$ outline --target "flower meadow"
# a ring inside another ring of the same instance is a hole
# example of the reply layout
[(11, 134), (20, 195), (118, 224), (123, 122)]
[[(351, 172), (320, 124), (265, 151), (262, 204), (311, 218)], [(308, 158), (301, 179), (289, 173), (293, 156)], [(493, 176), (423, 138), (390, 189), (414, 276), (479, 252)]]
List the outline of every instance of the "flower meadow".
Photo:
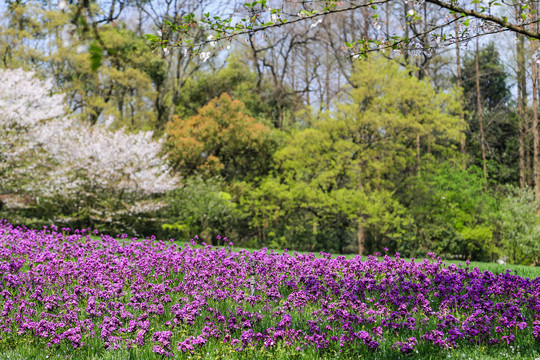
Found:
[(234, 249), (232, 243), (223, 248), (195, 244), (197, 238), (186, 244), (159, 241), (154, 238), (132, 239), (125, 235), (114, 237), (103, 235), (98, 240), (95, 231), (48, 228), (38, 231), (15, 227), (4, 221), (0, 223), (0, 354), (30, 348), (36, 350), (35, 358), (51, 358), (65, 354), (70, 358), (88, 358), (116, 353), (139, 359), (186, 358), (380, 358), (433, 357), (450, 358), (466, 349), (507, 353), (526, 348), (534, 359), (540, 347), (540, 278), (526, 279), (507, 272), (499, 274), (444, 263), (434, 255), (420, 262), (402, 260), (399, 255), (348, 259), (342, 256), (278, 253), (264, 249), (252, 252)]

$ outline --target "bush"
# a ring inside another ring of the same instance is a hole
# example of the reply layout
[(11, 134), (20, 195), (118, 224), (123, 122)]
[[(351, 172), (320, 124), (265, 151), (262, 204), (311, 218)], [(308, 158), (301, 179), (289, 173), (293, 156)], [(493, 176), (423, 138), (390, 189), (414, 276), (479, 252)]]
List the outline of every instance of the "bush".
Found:
[(503, 257), (515, 264), (524, 264), (539, 263), (540, 247), (540, 230), (539, 219), (537, 214), (538, 204), (534, 197), (534, 192), (529, 188), (521, 189), (516, 187), (508, 186), (508, 194), (501, 204), (501, 211), (500, 216), (502, 237), (501, 235), (502, 251)]
[(165, 221), (162, 228), (167, 237), (179, 240), (186, 240), (196, 235), (207, 243), (212, 243), (212, 239), (221, 234), (230, 234), (236, 215), (236, 205), (232, 200), (232, 195), (224, 190), (224, 182), (219, 178), (204, 179), (198, 176), (186, 178), (183, 186), (167, 195), (168, 206), (162, 214)]

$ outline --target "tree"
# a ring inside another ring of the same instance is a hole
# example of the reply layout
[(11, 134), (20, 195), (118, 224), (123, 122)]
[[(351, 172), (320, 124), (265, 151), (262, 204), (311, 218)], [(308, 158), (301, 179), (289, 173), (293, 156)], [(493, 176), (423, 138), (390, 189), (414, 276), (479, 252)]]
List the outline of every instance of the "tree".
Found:
[[(528, 122), (526, 114), (527, 110), (527, 94), (526, 73), (525, 69), (526, 65), (525, 60), (525, 39), (523, 35), (517, 34), (516, 37), (516, 59), (517, 67), (516, 71), (517, 89), (517, 102), (519, 122), (519, 163), (520, 187), (524, 189), (528, 181), (529, 170), (526, 165), (526, 152), (528, 155), (528, 149), (526, 149), (528, 144), (528, 139), (526, 135), (528, 126)], [(521, 8), (517, 10), (521, 12)]]
[(42, 51), (27, 45), (33, 41), (36, 42), (43, 38), (44, 33), (40, 19), (44, 11), (34, 4), (30, 4), (22, 1), (6, 1), (6, 10), (0, 22), (0, 56), (2, 67), (16, 68), (25, 65), (24, 60), (31, 58), (38, 62), (43, 56)]
[(177, 180), (169, 174), (167, 163), (161, 156), (161, 141), (153, 141), (151, 132), (141, 132), (137, 134), (129, 134), (122, 130), (111, 131), (105, 125), (93, 126), (65, 114), (62, 94), (52, 94), (52, 80), (43, 81), (36, 79), (34, 74), (20, 70), (0, 70), (0, 79), (4, 85), (0, 91), (0, 112), (3, 118), (0, 123), (2, 127), (0, 149), (2, 156), (0, 166), (3, 182), (3, 192), (23, 193), (40, 200), (37, 205), (44, 216), (51, 216), (66, 223), (75, 222), (83, 226), (98, 223), (112, 223), (119, 217), (155, 211), (164, 204), (154, 200), (155, 196), (175, 188)]
[(490, 43), (464, 58), (462, 76), (465, 104), (468, 114), (467, 119), (468, 123), (467, 142), (468, 152), (472, 157), (473, 161), (480, 158), (481, 163), (476, 163), (483, 168), (485, 177), (488, 172), (491, 178), (496, 178), (501, 182), (513, 182), (517, 180), (517, 164), (519, 149), (519, 139), (517, 119), (509, 105), (510, 93), (508, 82), (508, 75), (501, 61), (500, 56), (493, 43)]
[[(313, 127), (294, 132), (284, 147), (275, 153), (276, 174), (263, 182), (251, 201), (258, 205), (251, 208), (257, 213), (253, 227), (260, 227), (274, 219), (290, 229), (297, 227), (297, 232), (323, 232), (332, 228), (332, 223), (344, 226), (348, 233), (354, 232), (356, 239), (356, 250), (362, 254), (369, 246), (380, 247), (386, 242), (393, 243), (403, 232), (403, 226), (410, 221), (405, 213), (405, 209), (394, 196), (404, 178), (417, 175), (422, 161), (456, 156), (455, 148), (463, 126), (458, 116), (460, 107), (455, 93), (437, 93), (427, 81), (408, 76), (410, 69), (400, 69), (395, 62), (378, 58), (361, 62), (354, 76), (356, 88), (351, 91), (350, 99), (312, 123)], [(351, 244), (341, 244), (336, 247), (341, 250)], [(420, 156), (417, 137), (421, 137)], [(270, 204), (262, 206), (265, 202), (267, 198)]]
[(47, 122), (64, 117), (64, 97), (60, 94), (52, 94), (53, 84), (51, 80), (42, 81), (37, 78), (33, 72), (29, 72), (19, 69), (13, 70), (0, 70), (0, 116), (0, 192), (5, 193), (18, 193), (33, 180), (44, 174), (32, 169), (35, 165), (43, 162), (43, 155), (39, 148), (41, 143), (39, 131)]
[[(115, 128), (124, 127), (132, 131), (154, 129), (162, 131), (164, 120), (156, 104), (159, 92), (164, 85), (166, 75), (165, 62), (160, 58), (153, 55), (144, 41), (124, 26), (102, 25), (99, 31), (108, 50), (105, 54), (98, 44), (87, 39), (78, 39), (73, 37), (71, 46), (58, 46), (58, 50), (48, 58), (57, 83), (66, 91), (66, 101), (72, 110), (81, 112), (86, 120), (92, 125), (109, 115), (115, 117)], [(93, 67), (93, 60), (97, 56), (105, 66)], [(154, 107), (148, 106), (153, 103)]]
[(225, 67), (216, 72), (210, 71), (197, 73), (191, 78), (186, 80), (176, 105), (176, 113), (181, 117), (196, 115), (198, 109), (208, 104), (212, 99), (217, 98), (226, 93), (235, 99), (244, 103), (246, 112), (258, 121), (278, 128), (279, 112), (294, 111), (298, 106), (294, 98), (283, 96), (280, 100), (281, 104), (280, 109), (276, 108), (276, 99), (278, 95), (273, 85), (268, 81), (263, 80), (258, 84), (257, 75), (246, 65), (242, 63), (236, 54), (229, 58)]
[(538, 223), (538, 216), (536, 212), (538, 208), (538, 204), (534, 197), (534, 192), (528, 188), (521, 189), (513, 187), (508, 187), (508, 193), (501, 203), (501, 216), (503, 256), (514, 264), (538, 264), (540, 256), (540, 226)]
[(246, 110), (251, 116), (257, 117), (263, 122), (267, 117), (265, 117), (267, 109), (263, 108), (264, 104), (260, 94), (256, 90), (256, 75), (248, 68), (236, 59), (232, 59), (227, 62), (227, 66), (217, 72), (201, 72), (186, 80), (176, 106), (176, 114), (181, 117), (192, 116), (196, 115), (198, 110), (206, 105), (212, 100), (219, 97), (225, 93), (229, 94), (231, 97), (244, 103)]
[[(490, 112), (504, 108), (510, 97), (510, 91), (508, 87), (508, 76), (494, 43), (491, 42), (479, 49), (478, 60), (478, 70), (481, 107)], [(477, 105), (476, 88), (476, 64), (477, 56), (472, 54), (464, 58), (462, 72), (462, 83), (464, 91), (464, 98), (467, 99), (466, 104), (466, 109), (471, 113), (476, 112)]]
[(441, 163), (430, 164), (420, 176), (410, 180), (407, 191), (401, 192), (400, 197), (402, 202), (409, 210), (409, 214), (414, 220), (415, 233), (410, 235), (401, 245), (400, 252), (409, 253), (413, 256), (422, 256), (431, 251), (444, 256), (458, 256), (463, 259), (467, 258), (475, 260), (493, 260), (497, 231), (497, 198), (493, 193), (485, 190), (487, 186), (487, 180), (483, 177), (481, 168), (472, 165), (466, 169), (449, 161)]
[(226, 181), (239, 180), (264, 175), (271, 163), (271, 155), (275, 144), (271, 129), (248, 115), (244, 104), (237, 100), (233, 100), (228, 94), (224, 93), (219, 98), (215, 98), (206, 105), (198, 110), (198, 114), (187, 118), (175, 117), (172, 122), (167, 124), (166, 131), (168, 135), (168, 146), (171, 160), (176, 170), (185, 176), (192, 175), (197, 172), (209, 177), (217, 175), (222, 175)]

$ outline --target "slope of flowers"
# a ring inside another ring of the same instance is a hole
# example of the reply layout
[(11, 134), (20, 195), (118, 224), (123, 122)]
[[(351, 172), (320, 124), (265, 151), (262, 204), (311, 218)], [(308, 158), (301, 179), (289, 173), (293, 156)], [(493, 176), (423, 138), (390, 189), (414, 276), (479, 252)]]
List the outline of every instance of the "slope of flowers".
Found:
[(264, 250), (252, 252), (194, 246), (194, 242), (184, 245), (147, 239), (141, 240), (104, 236), (98, 241), (92, 239), (88, 230), (76, 230), (67, 235), (55, 228), (35, 231), (16, 228), (3, 221), (0, 226), (0, 351), (14, 346), (21, 339), (28, 339), (47, 350), (68, 346), (76, 351), (92, 345), (105, 349), (147, 349), (157, 355), (184, 357), (225, 349), (238, 353), (256, 349), (270, 352), (280, 350), (292, 355), (312, 350), (317, 353), (360, 355), (383, 353), (404, 354), (480, 345), (508, 346), (516, 342), (540, 343), (540, 278), (529, 280), (508, 273), (499, 275), (451, 266), (446, 267), (437, 259), (418, 263), (387, 257), (380, 261), (376, 257), (347, 259), (326, 254), (320, 259), (311, 254), (277, 254)]

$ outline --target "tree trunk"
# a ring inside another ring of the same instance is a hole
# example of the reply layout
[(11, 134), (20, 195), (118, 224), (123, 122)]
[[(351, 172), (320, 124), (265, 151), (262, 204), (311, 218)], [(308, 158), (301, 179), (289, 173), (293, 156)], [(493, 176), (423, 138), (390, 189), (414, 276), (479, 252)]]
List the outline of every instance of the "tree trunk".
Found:
[(416, 137), (416, 147), (417, 165), (417, 173), (420, 173), (421, 167), (421, 149), (420, 136), (419, 133)]
[(169, 107), (169, 111), (167, 121), (170, 122), (172, 121), (175, 111), (176, 106), (179, 98), (181, 85), (181, 80), (184, 76), (182, 64), (183, 55), (181, 51), (177, 50), (176, 69), (172, 70), (173, 68), (173, 54), (170, 55), (169, 64), (169, 71), (173, 71), (174, 71), (174, 75), (172, 79), (171, 103)]
[(325, 93), (326, 109), (330, 109), (330, 75), (331, 71), (329, 61), (330, 56), (329, 55), (329, 50), (328, 43), (326, 43), (325, 48), (326, 65), (327, 71), (326, 69), (325, 88)]
[[(457, 84), (458, 88), (462, 89), (462, 75), (461, 62), (460, 53), (459, 30), (459, 26), (457, 20), (455, 23), (456, 45), (456, 55), (457, 77)], [(464, 169), (466, 166), (466, 136), (464, 132), (461, 137), (460, 146), (461, 144), (461, 152), (463, 156), (463, 161)], [(459, 116), (460, 116), (460, 120), (465, 126), (466, 124), (463, 112), (461, 112)], [(460, 104), (463, 105), (463, 101), (460, 95)]]
[(526, 181), (525, 174), (525, 146), (524, 142), (525, 138), (525, 130), (524, 125), (522, 119), (522, 110), (520, 105), (517, 110), (520, 115), (519, 124), (519, 158), (520, 188), (525, 188)]
[(476, 56), (475, 60), (476, 72), (476, 81), (477, 103), (477, 114), (479, 125), (481, 149), (482, 161), (483, 170), (484, 178), (487, 179), (486, 151), (485, 146), (485, 142), (483, 118), (483, 113), (481, 97), (480, 82), (479, 57), (478, 37), (476, 43)]
[(524, 45), (524, 37), (517, 34), (517, 75), (518, 97), (519, 134), (519, 163), (520, 183), (520, 187), (524, 188), (526, 184), (525, 146), (526, 124), (527, 123), (525, 114), (526, 112), (526, 85), (525, 68)]
[[(533, 109), (532, 120), (533, 149), (533, 164), (534, 178), (535, 198), (537, 201), (540, 200), (540, 173), (539, 150), (538, 116), (538, 91), (537, 80), (538, 74), (537, 63), (533, 57), (531, 64), (532, 76), (532, 99), (533, 103), (532, 105)], [(533, 56), (537, 50), (537, 46), (536, 41), (531, 41), (531, 48)]]
[[(530, 133), (529, 135), (525, 137), (526, 146), (525, 149), (526, 171), (526, 181), (528, 186), (532, 187), (533, 185), (532, 172), (533, 174), (532, 167), (531, 155), (530, 146)], [(530, 131), (531, 128), (530, 123), (533, 119), (527, 121), (527, 131)]]
[(359, 221), (357, 231), (358, 252), (359, 255), (362, 255), (365, 249), (365, 228), (363, 224), (363, 218), (361, 218), (357, 221)]

